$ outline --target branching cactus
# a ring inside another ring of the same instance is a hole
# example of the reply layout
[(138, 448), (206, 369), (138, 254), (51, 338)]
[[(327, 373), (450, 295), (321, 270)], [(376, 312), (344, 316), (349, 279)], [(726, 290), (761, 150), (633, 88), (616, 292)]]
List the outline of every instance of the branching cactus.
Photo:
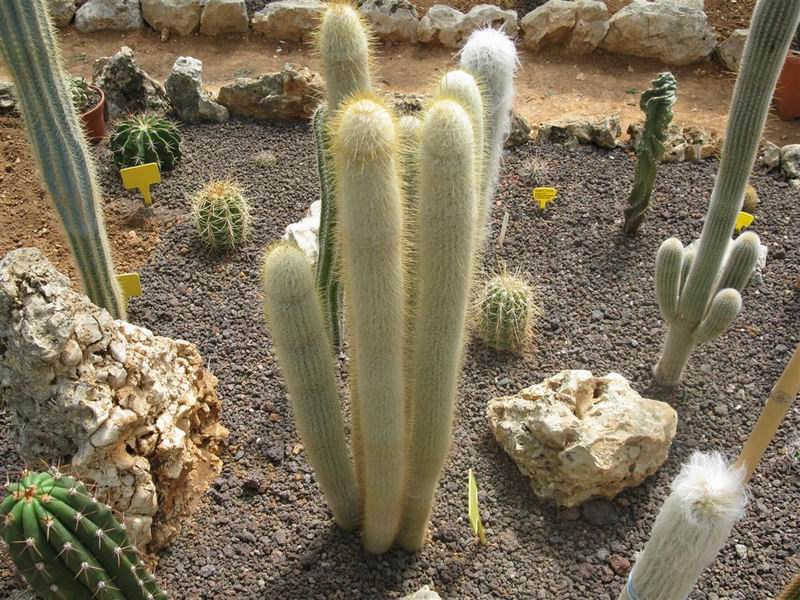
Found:
[(656, 176), (657, 166), (665, 151), (664, 143), (666, 139), (668, 128), (673, 116), (672, 109), (676, 101), (676, 81), (671, 73), (663, 72), (653, 81), (651, 87), (642, 94), (639, 106), (646, 116), (641, 138), (636, 148), (637, 161), (633, 188), (628, 198), (628, 205), (624, 212), (625, 217), (624, 230), (625, 234), (633, 234), (637, 232), (643, 221), (649, 206)]
[(21, 480), (8, 486), (8, 494), (0, 505), (1, 531), (13, 561), (27, 582), (43, 600), (82, 600), (93, 598), (100, 600), (166, 600), (166, 596), (149, 572), (128, 540), (124, 529), (114, 517), (110, 509), (91, 495), (83, 484), (55, 471), (26, 474)]
[(0, 4), (0, 49), (14, 80), (27, 134), (46, 190), (53, 202), (82, 282), (85, 293), (96, 304), (105, 308), (116, 318), (125, 318), (125, 303), (115, 277), (112, 257), (105, 229), (100, 189), (97, 185), (93, 162), (64, 81), (56, 35), (49, 20), (46, 0), (3, 0)]
[(660, 360), (655, 370), (655, 382), (663, 386), (676, 386), (680, 382), (684, 368), (695, 345), (722, 334), (742, 309), (740, 291), (750, 278), (758, 257), (758, 237), (752, 233), (743, 234), (735, 242), (731, 242), (737, 215), (741, 208), (748, 179), (754, 162), (776, 81), (793, 34), (800, 19), (800, 0), (790, 0), (783, 2), (760, 0), (754, 12), (740, 72), (736, 82), (720, 165), (696, 254), (687, 254), (677, 239), (669, 239), (661, 245), (656, 262), (656, 291), (662, 314), (669, 325)]

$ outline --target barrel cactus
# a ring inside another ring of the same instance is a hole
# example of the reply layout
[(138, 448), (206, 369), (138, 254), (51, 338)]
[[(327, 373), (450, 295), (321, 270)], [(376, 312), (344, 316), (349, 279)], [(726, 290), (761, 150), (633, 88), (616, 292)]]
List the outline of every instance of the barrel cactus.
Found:
[(748, 183), (745, 189), (743, 205), (742, 210), (750, 214), (754, 214), (757, 208), (759, 199), (758, 193), (752, 184)]
[(85, 112), (89, 93), (89, 83), (83, 78), (73, 76), (67, 73), (64, 77), (64, 81), (76, 112), (81, 113)]
[(157, 163), (162, 171), (173, 169), (181, 157), (181, 136), (177, 124), (161, 116), (152, 114), (129, 116), (119, 122), (110, 138), (110, 147), (113, 153), (114, 161), (118, 169), (151, 163)]
[(166, 600), (167, 596), (160, 588), (139, 557), (136, 550), (128, 540), (124, 527), (114, 517), (109, 507), (95, 498), (82, 483), (55, 470), (44, 472), (24, 473), (20, 480), (7, 486), (7, 495), (0, 506), (0, 531), (15, 565), (33, 590), (44, 600), (84, 600), (92, 597), (101, 600)]
[(192, 212), (197, 234), (208, 249), (212, 251), (219, 251), (232, 249), (243, 242), (248, 238), (250, 230), (250, 214), (249, 203), (242, 190), (237, 184), (226, 180), (211, 181), (197, 193), (192, 200)]
[(497, 350), (519, 353), (525, 350), (529, 345), (534, 332), (536, 319), (540, 311), (534, 300), (534, 289), (523, 278), (503, 270), (489, 279), (478, 297), (475, 310), (477, 334), (484, 343)]

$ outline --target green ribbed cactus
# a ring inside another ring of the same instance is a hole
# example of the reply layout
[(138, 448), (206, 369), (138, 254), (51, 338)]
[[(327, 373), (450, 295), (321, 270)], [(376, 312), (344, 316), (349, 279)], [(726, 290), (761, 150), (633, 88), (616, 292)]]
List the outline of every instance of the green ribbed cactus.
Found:
[(79, 114), (85, 111), (89, 92), (89, 85), (84, 78), (73, 76), (69, 74), (65, 74), (64, 80), (72, 101), (73, 106), (78, 114)]
[(737, 316), (741, 306), (740, 291), (750, 278), (757, 260), (759, 247), (758, 237), (752, 233), (745, 233), (732, 243), (731, 238), (757, 151), (776, 81), (793, 34), (800, 19), (800, 0), (775, 1), (760, 0), (754, 11), (740, 72), (736, 82), (719, 169), (696, 253), (687, 252), (677, 239), (669, 239), (662, 244), (656, 260), (656, 292), (662, 315), (668, 323), (668, 331), (659, 362), (655, 370), (655, 383), (672, 388), (680, 382), (684, 368), (695, 345), (721, 334)]
[(642, 94), (639, 105), (641, 110), (645, 113), (645, 122), (640, 141), (636, 147), (637, 161), (633, 188), (628, 198), (628, 205), (625, 210), (624, 230), (625, 234), (633, 234), (637, 232), (643, 221), (649, 206), (655, 180), (658, 163), (664, 155), (668, 128), (673, 116), (672, 109), (676, 101), (676, 82), (672, 73), (664, 72), (652, 81), (651, 87)]
[(321, 303), (316, 291), (311, 266), (302, 251), (293, 243), (281, 242), (269, 249), (264, 258), (262, 276), (265, 316), (273, 338), (276, 354), (289, 390), (294, 417), (310, 463), (316, 472), (321, 488), (330, 505), (337, 523), (345, 530), (355, 529), (359, 524), (359, 498), (353, 467), (348, 454), (330, 341), (326, 334)]
[(159, 115), (148, 114), (146, 115), (132, 115), (120, 121), (117, 125), (109, 140), (109, 146), (112, 151), (115, 164), (119, 168), (123, 168), (152, 163), (158, 163), (160, 171), (172, 170), (181, 158), (181, 137), (177, 124)]
[(45, 0), (1, 0), (0, 5), (0, 49), (14, 80), (23, 122), (46, 190), (53, 202), (86, 294), (96, 304), (106, 309), (116, 318), (125, 318), (125, 304), (115, 277), (112, 258), (104, 224), (101, 193), (95, 177), (94, 164), (64, 81), (60, 61), (61, 54), (56, 42), (56, 35), (48, 17), (47, 6)]
[(337, 264), (336, 231), (335, 180), (331, 156), (329, 128), (332, 120), (343, 102), (356, 94), (370, 90), (370, 40), (359, 13), (347, 4), (331, 3), (329, 9), (324, 13), (316, 40), (327, 84), (327, 102), (321, 104), (315, 112), (312, 122), (317, 152), (317, 160), (320, 183), (321, 213), (318, 237), (319, 255), (317, 265), (317, 285), (322, 299), (331, 338), (336, 349), (340, 346), (341, 292)]
[(124, 528), (114, 517), (110, 509), (91, 495), (83, 484), (55, 471), (24, 474), (21, 480), (8, 486), (8, 494), (0, 505), (0, 532), (7, 545), (11, 558), (24, 578), (43, 600), (166, 600), (166, 596), (138, 556), (136, 549), (129, 543)]
[(535, 321), (540, 312), (533, 298), (533, 289), (524, 279), (508, 273), (504, 267), (501, 272), (488, 279), (476, 302), (475, 312), (477, 335), (486, 344), (496, 350), (514, 352), (523, 352), (528, 348), (535, 328)]
[(192, 213), (197, 233), (204, 245), (211, 251), (219, 251), (232, 249), (244, 242), (249, 236), (250, 230), (250, 212), (249, 203), (241, 188), (234, 183), (226, 180), (211, 181), (201, 189), (192, 199)]

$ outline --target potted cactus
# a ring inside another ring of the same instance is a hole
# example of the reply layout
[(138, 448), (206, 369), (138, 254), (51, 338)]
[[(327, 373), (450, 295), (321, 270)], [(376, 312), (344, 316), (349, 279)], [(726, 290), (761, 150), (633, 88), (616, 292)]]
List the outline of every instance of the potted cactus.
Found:
[(779, 77), (774, 96), (775, 104), (780, 118), (784, 120), (790, 120), (800, 117), (800, 28), (796, 32)]
[(104, 113), (105, 101), (104, 91), (97, 86), (88, 83), (85, 79), (67, 74), (64, 78), (65, 83), (76, 111), (79, 115), (89, 141), (96, 144), (106, 136)]

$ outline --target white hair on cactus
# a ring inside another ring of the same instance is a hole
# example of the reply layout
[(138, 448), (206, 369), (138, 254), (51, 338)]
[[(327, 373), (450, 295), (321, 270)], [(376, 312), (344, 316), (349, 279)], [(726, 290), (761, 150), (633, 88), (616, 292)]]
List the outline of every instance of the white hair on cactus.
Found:
[(704, 521), (721, 519), (727, 521), (736, 521), (743, 515), (747, 500), (743, 479), (743, 469), (733, 470), (719, 452), (706, 453), (694, 452), (672, 483), (672, 491), (683, 499), (686, 520), (699, 525)]

